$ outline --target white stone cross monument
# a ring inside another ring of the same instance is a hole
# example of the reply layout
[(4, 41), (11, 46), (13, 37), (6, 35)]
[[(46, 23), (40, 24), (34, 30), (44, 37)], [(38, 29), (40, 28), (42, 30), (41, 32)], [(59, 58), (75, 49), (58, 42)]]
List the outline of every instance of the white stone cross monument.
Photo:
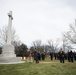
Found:
[(12, 27), (12, 23), (13, 17), (12, 16), (12, 12), (11, 10), (8, 14), (9, 19), (8, 22), (8, 26), (7, 35), (7, 39), (5, 40), (7, 40), (6, 44), (3, 48), (3, 49), (2, 53), (4, 57), (16, 57), (15, 53), (14, 52), (14, 47), (11, 43), (11, 39), (12, 33), (11, 29)]
[(8, 14), (9, 19), (8, 24), (7, 38), (7, 41), (5, 45), (3, 46), (2, 53), (0, 56), (0, 64), (4, 64), (8, 63), (6, 64), (19, 63), (23, 63), (23, 61), (21, 61), (21, 57), (16, 57), (16, 55), (14, 51), (14, 47), (11, 43), (11, 39), (12, 33), (11, 28), (12, 30), (12, 23), (13, 17), (12, 16), (12, 12), (11, 10)]
[(7, 44), (10, 45), (11, 45), (11, 33), (12, 23), (13, 17), (12, 16), (12, 12), (11, 10), (8, 14), (9, 18), (8, 26), (7, 37)]

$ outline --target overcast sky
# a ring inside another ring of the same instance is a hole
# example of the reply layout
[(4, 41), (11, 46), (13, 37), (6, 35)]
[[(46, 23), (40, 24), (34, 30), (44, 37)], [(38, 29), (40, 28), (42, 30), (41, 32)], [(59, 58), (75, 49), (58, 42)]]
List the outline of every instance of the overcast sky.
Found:
[(8, 25), (8, 17), (7, 13), (11, 10), (13, 13), (13, 24), (12, 24), (16, 31), (16, 33), (19, 37), (20, 40), (24, 43), (29, 46), (30, 45), (33, 43), (31, 42), (39, 39), (42, 40), (42, 43), (46, 43), (48, 39), (49, 40), (51, 39), (55, 40), (62, 37), (62, 32), (68, 31), (69, 27), (69, 24), (74, 23), (74, 21), (76, 18), (76, 0), (0, 0), (0, 28), (6, 25)]

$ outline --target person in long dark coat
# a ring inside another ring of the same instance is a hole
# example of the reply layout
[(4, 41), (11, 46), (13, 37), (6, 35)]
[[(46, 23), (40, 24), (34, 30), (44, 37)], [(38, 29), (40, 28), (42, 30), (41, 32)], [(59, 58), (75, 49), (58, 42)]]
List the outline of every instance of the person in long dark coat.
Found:
[(60, 63), (64, 63), (64, 59), (65, 55), (63, 51), (62, 52), (62, 48), (59, 52), (59, 57)]
[(74, 52), (74, 59), (76, 62), (76, 52)]
[(49, 52), (51, 53), (49, 54), (52, 61), (53, 59), (53, 52)]
[(74, 56), (72, 51), (70, 52), (71, 56), (71, 62), (73, 62), (73, 58)]
[(37, 62), (35, 63), (39, 63), (38, 54), (38, 53), (35, 49), (34, 54), (34, 60)]
[(72, 51), (71, 51), (69, 52), (68, 53), (68, 62), (73, 62), (73, 58), (74, 56)]
[(54, 53), (55, 61), (57, 58), (57, 53)]
[(41, 60), (41, 54), (42, 53), (38, 52), (38, 59)]
[(41, 54), (42, 60), (45, 60), (45, 53), (43, 51)]
[(68, 53), (68, 62), (70, 62), (71, 54), (70, 56), (70, 51), (68, 51), (67, 55)]

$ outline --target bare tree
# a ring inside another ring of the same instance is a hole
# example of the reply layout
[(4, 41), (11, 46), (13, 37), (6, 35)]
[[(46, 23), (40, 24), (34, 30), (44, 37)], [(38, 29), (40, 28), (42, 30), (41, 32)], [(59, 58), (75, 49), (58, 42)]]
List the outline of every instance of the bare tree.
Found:
[(59, 44), (59, 39), (55, 40), (57, 41), (49, 40), (47, 41), (49, 46), (50, 46), (50, 50), (54, 50), (53, 51), (57, 50), (57, 48)]
[(51, 40), (49, 40), (47, 41), (50, 47), (50, 50), (54, 50), (53, 41)]
[(65, 41), (64, 45), (68, 48), (71, 49), (73, 44), (76, 44), (76, 19), (74, 24), (71, 24), (69, 25), (70, 29), (68, 32), (64, 33), (63, 34), (63, 41)]
[[(7, 26), (6, 26), (1, 29), (0, 30), (0, 44), (2, 44), (2, 45), (6, 43), (7, 39)], [(12, 42), (16, 41), (17, 39), (18, 41), (18, 37), (14, 28), (12, 28)]]
[(58, 50), (57, 49), (60, 44), (60, 38), (57, 38), (54, 44), (54, 50)]
[(69, 40), (68, 39), (64, 34), (62, 41), (63, 43), (62, 47), (63, 45), (63, 50), (66, 51), (71, 49), (72, 48), (71, 45), (71, 41)]
[(33, 46), (36, 47), (36, 48), (41, 46), (41, 40), (36, 40), (34, 41), (33, 42)]
[(34, 42), (32, 43), (35, 49), (36, 48), (38, 50), (42, 49), (41, 48), (41, 42), (43, 41), (39, 40), (34, 40), (36, 41), (32, 41)]
[(36, 44), (34, 40), (32, 43), (34, 47), (35, 48), (36, 48)]

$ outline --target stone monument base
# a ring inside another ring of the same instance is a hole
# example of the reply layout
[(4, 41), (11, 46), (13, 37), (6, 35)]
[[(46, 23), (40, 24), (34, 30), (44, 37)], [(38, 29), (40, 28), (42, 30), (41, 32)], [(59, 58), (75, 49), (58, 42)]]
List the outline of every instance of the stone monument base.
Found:
[(9, 45), (7, 44), (3, 46), (2, 53), (2, 57), (16, 57), (15, 51), (13, 50), (15, 50), (13, 45)]
[(0, 57), (0, 64), (13, 64), (24, 63), (24, 61), (21, 61), (21, 57)]
[(14, 47), (15, 46), (11, 45), (6, 44), (6, 46), (5, 44), (2, 50), (2, 54), (0, 54), (0, 64), (11, 64), (24, 63), (24, 61), (21, 61), (21, 57), (16, 57), (16, 54), (14, 52)]

